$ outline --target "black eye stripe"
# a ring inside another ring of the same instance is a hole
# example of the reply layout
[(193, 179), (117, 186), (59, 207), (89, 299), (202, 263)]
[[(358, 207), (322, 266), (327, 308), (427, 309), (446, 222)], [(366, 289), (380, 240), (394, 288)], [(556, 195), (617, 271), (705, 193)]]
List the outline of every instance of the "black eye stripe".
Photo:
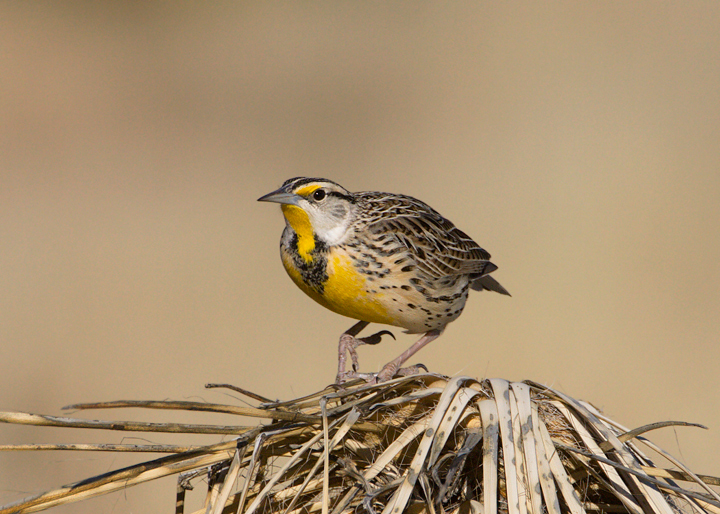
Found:
[(350, 196), (334, 191), (328, 191), (327, 194), (328, 196), (332, 196), (334, 197), (343, 199), (351, 203), (355, 203), (355, 200)]
[(330, 191), (323, 189), (319, 189), (308, 195), (317, 201), (321, 200), (315, 196), (318, 192), (323, 191), (324, 195), (321, 199), (323, 199), (326, 197), (330, 197), (339, 198), (351, 203), (356, 203), (355, 199), (351, 196), (335, 191)]

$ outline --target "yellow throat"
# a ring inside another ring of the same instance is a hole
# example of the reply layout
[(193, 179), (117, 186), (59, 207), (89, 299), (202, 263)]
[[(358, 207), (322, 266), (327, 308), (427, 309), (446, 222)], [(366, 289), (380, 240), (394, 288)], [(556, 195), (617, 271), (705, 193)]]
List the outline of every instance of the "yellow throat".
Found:
[(298, 253), (306, 263), (311, 263), (313, 259), (311, 252), (315, 249), (315, 238), (309, 218), (306, 212), (299, 207), (287, 204), (281, 204), (283, 214), (290, 225), (297, 235), (298, 239)]

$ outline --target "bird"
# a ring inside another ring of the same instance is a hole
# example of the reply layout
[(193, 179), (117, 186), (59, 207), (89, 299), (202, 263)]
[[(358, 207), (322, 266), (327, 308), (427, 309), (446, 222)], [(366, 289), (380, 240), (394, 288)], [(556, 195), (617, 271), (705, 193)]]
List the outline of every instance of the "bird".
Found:
[[(417, 373), (424, 365), (402, 368), (403, 364), (418, 351), (443, 333), (445, 327), (461, 315), (470, 290), (479, 291), (487, 290), (510, 296), (509, 292), (489, 275), (498, 268), (489, 260), (491, 255), (451, 222), (427, 204), (411, 196), (373, 191), (351, 192), (332, 180), (321, 178), (295, 177), (285, 181), (279, 189), (260, 197), (258, 201), (279, 203), (286, 223), (280, 242), (281, 260), (286, 271), (295, 284), (312, 299), (333, 312), (358, 320), (356, 324), (342, 334), (338, 344), (338, 370), (335, 383), (341, 384), (359, 376), (370, 382), (384, 382), (399, 374)], [(403, 328), (407, 334), (423, 334), (417, 341), (395, 359), (389, 362), (377, 373), (361, 374), (356, 349), (363, 344), (378, 344), (384, 335), (394, 335), (386, 330), (362, 338), (357, 336), (370, 322)], [(352, 360), (352, 369), (346, 370), (347, 356)]]

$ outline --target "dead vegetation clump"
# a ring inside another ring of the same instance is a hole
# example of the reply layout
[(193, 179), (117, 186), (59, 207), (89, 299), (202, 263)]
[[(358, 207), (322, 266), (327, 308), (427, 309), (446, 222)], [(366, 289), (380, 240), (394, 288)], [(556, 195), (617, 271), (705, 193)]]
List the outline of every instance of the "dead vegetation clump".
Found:
[[(172, 474), (178, 475), (176, 513), (185, 513), (185, 492), (205, 480), (208, 486), (204, 507), (197, 513), (403, 513), (469, 513), (548, 514), (596, 512), (641, 514), (706, 513), (720, 514), (720, 495), (711, 487), (720, 485), (714, 477), (699, 477), (640, 435), (648, 430), (677, 423), (661, 423), (630, 431), (604, 416), (591, 405), (534, 382), (510, 382), (499, 379), (477, 380), (467, 377), (451, 378), (428, 374), (395, 379), (375, 386), (356, 382), (339, 389), (332, 387), (293, 401), (276, 402), (234, 387), (259, 403), (253, 408), (195, 402), (116, 402), (70, 406), (75, 409), (137, 407), (221, 412), (268, 420), (258, 426), (231, 426), (91, 421), (16, 413), (0, 413), (0, 422), (145, 431), (222, 434), (232, 436), (230, 441), (199, 447), (116, 445), (35, 445), (1, 449), (58, 449), (166, 452), (170, 455), (86, 480), (0, 508), (0, 514), (32, 512), (114, 491)], [(671, 469), (656, 465), (643, 451), (666, 460)]]

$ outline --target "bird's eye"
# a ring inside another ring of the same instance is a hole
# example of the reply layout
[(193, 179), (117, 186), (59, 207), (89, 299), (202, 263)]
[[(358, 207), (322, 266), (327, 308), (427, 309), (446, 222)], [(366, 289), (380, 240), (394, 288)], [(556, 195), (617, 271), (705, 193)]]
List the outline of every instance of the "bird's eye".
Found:
[(316, 201), (320, 201), (324, 199), (326, 195), (326, 192), (322, 189), (317, 189), (313, 194), (313, 199)]

